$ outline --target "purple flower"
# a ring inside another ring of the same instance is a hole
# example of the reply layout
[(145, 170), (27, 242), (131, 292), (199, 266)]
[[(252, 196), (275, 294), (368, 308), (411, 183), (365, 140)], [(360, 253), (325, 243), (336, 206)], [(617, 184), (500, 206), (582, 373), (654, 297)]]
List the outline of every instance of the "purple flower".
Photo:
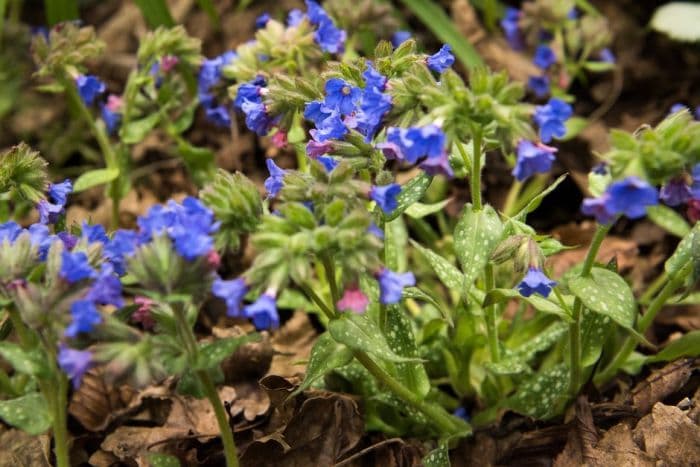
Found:
[(410, 39), (412, 34), (408, 31), (402, 30), (398, 31), (397, 31), (392, 35), (391, 42), (394, 48), (396, 48), (404, 42)]
[(101, 265), (101, 269), (84, 299), (103, 305), (113, 305), (119, 309), (125, 304), (122, 295), (122, 287), (119, 278), (116, 276), (114, 268), (111, 263), (106, 262)]
[(257, 103), (250, 101), (245, 101), (242, 106), (242, 110), (245, 115), (246, 126), (260, 136), (266, 135), (270, 130), (273, 124), (273, 120), (267, 112), (266, 106), (261, 103)]
[(524, 40), (518, 24), (521, 14), (520, 10), (510, 7), (506, 8), (504, 18), (499, 22), (504, 32), (505, 37), (511, 48), (515, 50), (522, 50), (524, 47)]
[(330, 141), (323, 142), (319, 142), (311, 140), (307, 143), (306, 148), (307, 156), (313, 159), (315, 159), (326, 154), (327, 154), (333, 150), (333, 145)]
[(451, 48), (449, 44), (444, 44), (438, 52), (432, 55), (427, 58), (427, 64), (430, 69), (438, 73), (442, 73), (445, 70), (451, 67), (455, 60), (454, 56), (451, 52)]
[(601, 62), (612, 64), (615, 64), (616, 60), (614, 53), (608, 48), (604, 48), (598, 53), (598, 57)]
[(681, 103), (676, 103), (671, 106), (669, 111), (669, 115), (674, 114), (678, 112), (688, 110), (688, 108), (685, 104)]
[(401, 186), (394, 183), (383, 186), (373, 186), (370, 191), (370, 198), (375, 201), (385, 214), (390, 215), (398, 206), (398, 202), (396, 198), (401, 192)]
[(305, 16), (304, 14), (301, 10), (297, 9), (293, 9), (288, 13), (287, 20), (287, 25), (290, 27), (294, 27), (298, 25), (303, 20)]
[(380, 239), (384, 239), (384, 233), (382, 229), (377, 226), (373, 221), (368, 228), (367, 231)]
[(691, 187), (692, 195), (694, 199), (700, 199), (700, 162), (692, 168), (692, 183)]
[(15, 241), (18, 236), (22, 233), (22, 229), (20, 225), (13, 221), (7, 221), (7, 222), (0, 224), (0, 245), (6, 241), (11, 244)]
[(224, 105), (210, 107), (205, 109), (205, 115), (208, 120), (218, 126), (224, 128), (229, 128), (231, 125), (231, 119), (230, 114), (228, 108)]
[(536, 107), (534, 116), (534, 120), (540, 128), (540, 139), (545, 143), (550, 142), (553, 137), (562, 138), (566, 133), (565, 121), (572, 115), (573, 111), (570, 105), (560, 99), (551, 98), (546, 105)]
[(279, 327), (279, 317), (276, 305), (276, 301), (275, 297), (267, 293), (266, 293), (261, 296), (253, 303), (243, 308), (244, 316), (252, 320), (257, 330), (261, 330)]
[[(72, 250), (78, 242), (78, 238), (68, 232), (63, 231), (58, 233), (57, 236), (62, 242), (66, 250)], [(37, 224), (40, 225), (42, 224)]]
[(545, 275), (541, 269), (534, 267), (530, 267), (522, 280), (518, 285), (518, 289), (521, 295), (525, 297), (530, 297), (533, 293), (537, 293), (545, 297), (546, 297), (550, 294), (552, 287), (556, 286), (557, 282), (550, 279)]
[(67, 202), (67, 197), (72, 191), (72, 183), (68, 178), (62, 182), (54, 184), (50, 184), (48, 190), (48, 194), (52, 201), (57, 204), (64, 206)]
[(91, 106), (95, 100), (97, 96), (105, 92), (106, 88), (105, 84), (95, 76), (91, 75), (78, 75), (75, 81), (78, 92), (81, 99), (86, 106)]
[(102, 321), (102, 317), (92, 301), (88, 300), (78, 300), (73, 302), (70, 309), (72, 318), (72, 322), (65, 330), (64, 335), (67, 337), (74, 338), (80, 333), (89, 333)]
[(101, 105), (101, 117), (104, 122), (108, 132), (110, 135), (114, 133), (119, 126), (121, 119), (121, 114), (112, 111), (105, 105)]
[(82, 351), (70, 348), (62, 344), (59, 348), (57, 359), (59, 365), (72, 381), (73, 388), (77, 390), (80, 386), (83, 376), (90, 368), (92, 361), (92, 353), (89, 351)]
[(536, 49), (533, 60), (533, 63), (540, 68), (544, 70), (548, 69), (552, 65), (556, 62), (557, 58), (554, 52), (549, 46), (545, 45), (539, 45)]
[(659, 195), (660, 199), (670, 206), (676, 206), (683, 204), (692, 199), (693, 195), (691, 189), (682, 178), (677, 178), (671, 180), (661, 188)]
[(323, 166), (327, 173), (329, 173), (333, 171), (337, 165), (341, 162), (336, 159), (332, 157), (328, 156), (321, 156), (316, 159), (316, 160), (323, 165)]
[(326, 81), (325, 88), (326, 95), (325, 102), (327, 106), (336, 110), (344, 115), (349, 114), (355, 110), (355, 106), (362, 93), (360, 89), (352, 85), (341, 79), (333, 78)]
[(404, 273), (397, 273), (385, 268), (378, 273), (377, 278), (380, 289), (380, 302), (383, 304), (391, 304), (398, 303), (401, 299), (404, 286), (405, 287), (415, 285), (415, 278), (414, 274), (410, 272)]
[(216, 278), (212, 285), (212, 294), (225, 302), (227, 309), (227, 315), (233, 317), (237, 317), (241, 316), (241, 303), (248, 290), (247, 286), (244, 279), (240, 278), (232, 280), (223, 280), (220, 278)]
[(532, 90), (536, 97), (541, 98), (545, 97), (549, 94), (550, 90), (550, 79), (545, 75), (540, 76), (533, 76), (529, 77), (527, 85), (530, 90)]
[(582, 204), (581, 211), (583, 214), (595, 217), (599, 224), (608, 224), (614, 220), (616, 216), (614, 213), (609, 212), (607, 208), (608, 196), (604, 194), (600, 197), (594, 198), (585, 198)]
[(270, 176), (265, 180), (264, 185), (268, 193), (268, 196), (273, 197), (277, 195), (283, 186), (284, 178), (286, 171), (277, 166), (272, 159), (267, 159), (266, 163)]
[(423, 171), (432, 176), (439, 175), (443, 175), (449, 178), (453, 177), (454, 173), (449, 163), (448, 153), (444, 151), (439, 157), (430, 157), (421, 162), (419, 166)]
[(646, 207), (650, 205), (654, 205), (658, 204), (658, 193), (656, 189), (637, 177), (631, 176), (619, 181), (612, 183), (606, 190), (610, 197), (606, 208), (611, 212), (618, 214), (623, 214), (632, 219), (643, 217), (646, 213)]
[(51, 203), (46, 200), (42, 199), (37, 205), (40, 217), (40, 222), (43, 224), (53, 224), (57, 222), (60, 216), (64, 211), (64, 206), (60, 204), (55, 204)]
[(432, 124), (422, 127), (400, 128), (396, 127), (392, 127), (387, 130), (387, 141), (394, 144), (400, 148), (400, 152), (396, 154), (397, 158), (402, 155), (404, 161), (412, 164), (417, 162), (419, 158), (426, 156), (430, 158), (435, 157), (440, 157), (444, 151), (445, 141), (445, 136), (443, 131), (436, 125)]
[(270, 20), (270, 15), (266, 12), (256, 18), (255, 23), (255, 28), (257, 29), (261, 29), (265, 27)]
[(521, 140), (517, 146), (517, 158), (515, 166), (512, 172), (513, 176), (519, 181), (523, 181), (536, 173), (545, 173), (549, 171), (555, 158), (553, 154), (557, 152), (556, 148), (550, 147), (543, 144), (535, 144), (526, 140)]
[(87, 255), (83, 252), (71, 252), (63, 251), (61, 255), (61, 265), (59, 275), (69, 283), (73, 283), (92, 277), (94, 270), (90, 265)]
[(109, 242), (109, 238), (106, 234), (104, 227), (100, 224), (96, 224), (92, 225), (88, 224), (87, 221), (83, 221), (81, 228), (81, 237), (87, 239), (88, 243), (99, 242), (106, 244)]

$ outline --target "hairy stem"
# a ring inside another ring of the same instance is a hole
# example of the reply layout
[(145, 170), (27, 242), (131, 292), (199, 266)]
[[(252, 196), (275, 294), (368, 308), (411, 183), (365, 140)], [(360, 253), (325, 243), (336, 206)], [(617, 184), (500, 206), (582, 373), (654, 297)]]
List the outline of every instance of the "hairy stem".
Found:
[[(581, 325), (583, 310), (583, 303), (577, 296), (574, 301), (573, 310), (573, 321), (569, 326), (570, 362), (570, 376), (569, 393), (572, 397), (577, 394), (581, 383)], [(581, 277), (585, 277), (589, 275), (602, 242), (612, 226), (612, 223), (605, 225), (598, 225), (585, 259), (580, 275)]]
[[(494, 364), (500, 362), (500, 350), (497, 326), (497, 308), (493, 305), (488, 305), (484, 311), (487, 331), (487, 337), (489, 345), (491, 360)], [(493, 271), (493, 266), (488, 262), (485, 268), (485, 276), (486, 294), (495, 287), (495, 283)]]
[(207, 371), (201, 370), (197, 372), (197, 376), (201, 384), (207, 398), (210, 402), (214, 410), (218, 425), (221, 433), (221, 437), (223, 444), (227, 467), (238, 467), (239, 465), (236, 446), (234, 441), (233, 432), (229, 424), (227, 415), (224, 407), (216, 389)]
[(482, 135), (480, 130), (473, 131), (473, 137), (472, 141), (473, 149), (472, 161), (471, 178), (470, 184), (472, 201), (475, 210), (482, 210), (481, 185), (481, 157)]

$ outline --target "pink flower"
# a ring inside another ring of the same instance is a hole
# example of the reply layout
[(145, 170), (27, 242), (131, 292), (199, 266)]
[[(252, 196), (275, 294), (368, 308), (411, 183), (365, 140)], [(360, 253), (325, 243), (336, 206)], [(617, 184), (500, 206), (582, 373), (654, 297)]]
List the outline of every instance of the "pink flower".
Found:
[(138, 296), (133, 299), (135, 304), (139, 305), (139, 307), (131, 316), (132, 321), (139, 323), (143, 326), (143, 328), (148, 330), (152, 329), (155, 325), (155, 321), (151, 315), (151, 308), (155, 302), (149, 298), (141, 296)]
[(364, 313), (368, 303), (368, 297), (358, 288), (356, 284), (353, 284), (346, 288), (342, 298), (337, 303), (337, 308), (342, 311), (345, 310), (350, 310), (356, 313)]
[(107, 99), (105, 106), (110, 112), (118, 112), (121, 108), (123, 104), (123, 99), (119, 96), (112, 94), (110, 94)]
[(287, 145), (287, 132), (286, 132), (282, 130), (278, 130), (272, 137), (272, 142), (275, 147), (281, 149), (286, 147)]
[(210, 266), (212, 270), (217, 270), (221, 263), (221, 258), (217, 251), (213, 248), (207, 255), (207, 264)]
[(165, 73), (170, 72), (179, 62), (179, 57), (171, 55), (167, 55), (162, 57), (160, 65), (161, 70)]

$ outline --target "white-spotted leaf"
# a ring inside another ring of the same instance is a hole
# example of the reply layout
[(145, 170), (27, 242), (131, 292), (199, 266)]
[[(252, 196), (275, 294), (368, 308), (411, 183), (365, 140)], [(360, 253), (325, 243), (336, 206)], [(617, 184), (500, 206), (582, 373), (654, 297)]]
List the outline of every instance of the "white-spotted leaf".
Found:
[(421, 199), (432, 181), (432, 177), (424, 172), (421, 173), (402, 186), (401, 191), (397, 197), (398, 207), (389, 215), (385, 215), (385, 221), (390, 221), (398, 217), (411, 205)]
[(523, 300), (537, 310), (546, 313), (556, 315), (568, 322), (572, 322), (573, 320), (569, 313), (558, 304), (543, 297), (535, 294), (528, 297), (524, 297), (516, 289), (510, 289), (498, 288), (490, 291), (485, 297), (483, 303), (484, 307), (512, 299), (516, 299)]
[(317, 340), (312, 348), (303, 383), (295, 390), (293, 394), (298, 394), (305, 390), (318, 380), (333, 370), (347, 365), (353, 359), (353, 353), (351, 349), (345, 345), (334, 340), (329, 333), (323, 333)]
[(676, 274), (679, 271), (690, 261), (691, 261), (693, 249), (693, 243), (694, 239), (700, 232), (700, 222), (697, 222), (690, 232), (683, 237), (672, 256), (665, 262), (665, 271), (670, 275)]
[(508, 399), (505, 405), (516, 412), (538, 419), (545, 419), (550, 418), (560, 413), (563, 408), (569, 383), (569, 371), (566, 364), (560, 364), (535, 375), (520, 385), (516, 393)]
[(446, 199), (437, 203), (429, 204), (425, 204), (417, 202), (408, 207), (405, 212), (407, 215), (413, 218), (421, 218), (426, 216), (432, 214), (442, 211), (447, 204), (452, 200), (450, 199)]
[(636, 306), (634, 296), (629, 286), (622, 277), (616, 273), (604, 268), (594, 267), (589, 275), (584, 277), (575, 277), (569, 280), (569, 287), (572, 293), (578, 297), (587, 308), (596, 313), (608, 317), (625, 329), (632, 330), (636, 319)]
[(446, 445), (441, 445), (441, 446), (433, 450), (426, 455), (423, 459), (423, 467), (450, 467), (450, 463), (448, 451)]
[(503, 231), (503, 225), (497, 213), (491, 206), (487, 205), (480, 210), (475, 210), (471, 204), (466, 204), (454, 232), (454, 246), (464, 274), (464, 287), (466, 292), (481, 273), (489, 260), (491, 253), (500, 242)]
[(661, 204), (653, 206), (647, 206), (647, 215), (650, 220), (670, 233), (682, 238), (690, 232), (690, 227), (686, 220), (682, 216), (672, 209)]
[(411, 244), (424, 256), (442, 283), (451, 290), (461, 290), (463, 283), (463, 276), (457, 268), (448, 261), (448, 260), (429, 249), (424, 247), (411, 239)]
[[(398, 355), (409, 358), (418, 358), (418, 352), (410, 319), (405, 315), (402, 308), (396, 305), (388, 306), (387, 315), (387, 321), (385, 329), (385, 336), (390, 348)], [(397, 374), (406, 387), (421, 397), (425, 397), (430, 390), (431, 386), (426, 370), (421, 362), (414, 362), (410, 363), (395, 363)]]
[(0, 418), (10, 425), (20, 429), (31, 435), (38, 435), (43, 433), (48, 430), (51, 424), (51, 417), (44, 399), (37, 391), (14, 399), (4, 400), (0, 401)]

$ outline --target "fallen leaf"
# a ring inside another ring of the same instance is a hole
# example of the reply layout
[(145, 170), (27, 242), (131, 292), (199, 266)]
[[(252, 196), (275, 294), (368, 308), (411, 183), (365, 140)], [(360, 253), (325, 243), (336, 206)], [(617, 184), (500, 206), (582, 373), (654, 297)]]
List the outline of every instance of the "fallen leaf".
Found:
[(12, 428), (4, 428), (0, 425), (0, 448), (2, 453), (0, 456), (0, 467), (7, 467), (28, 466), (35, 467), (52, 466), (49, 460), (50, 454), (50, 447), (51, 441), (49, 435), (45, 434), (37, 436), (32, 436), (20, 430)]
[(275, 353), (272, 359), (268, 374), (286, 377), (290, 377), (303, 375), (305, 367), (298, 363), (308, 360), (312, 348), (317, 336), (317, 332), (312, 326), (306, 313), (302, 312), (295, 312), (290, 320), (288, 320), (272, 338), (272, 346)]
[(234, 418), (242, 413), (246, 421), (254, 421), (257, 417), (266, 414), (270, 408), (270, 400), (266, 392), (262, 389), (258, 382), (240, 382), (235, 384), (235, 397), (229, 410), (230, 415)]
[(656, 465), (684, 465), (689, 466), (700, 465), (700, 427), (689, 418), (686, 413), (677, 407), (656, 403), (653, 408), (651, 413), (640, 420), (634, 430), (633, 439), (645, 452), (656, 460)]
[(563, 451), (558, 455), (554, 461), (554, 467), (565, 467), (573, 465), (581, 465), (585, 462), (589, 462), (596, 458), (594, 448), (598, 441), (598, 436), (596, 428), (594, 424), (591, 407), (586, 396), (582, 395), (577, 398), (575, 406), (575, 415), (570, 427), (566, 445)]
[(594, 467), (623, 466), (648, 467), (652, 467), (656, 465), (652, 457), (643, 452), (634, 441), (631, 428), (624, 422), (614, 426), (606, 432), (596, 447), (596, 459), (588, 464)]
[(632, 404), (636, 411), (640, 415), (647, 414), (652, 407), (656, 404), (683, 387), (688, 381), (696, 364), (695, 359), (687, 358), (669, 363), (663, 367), (652, 372), (645, 380), (641, 382), (631, 391), (630, 396)]

